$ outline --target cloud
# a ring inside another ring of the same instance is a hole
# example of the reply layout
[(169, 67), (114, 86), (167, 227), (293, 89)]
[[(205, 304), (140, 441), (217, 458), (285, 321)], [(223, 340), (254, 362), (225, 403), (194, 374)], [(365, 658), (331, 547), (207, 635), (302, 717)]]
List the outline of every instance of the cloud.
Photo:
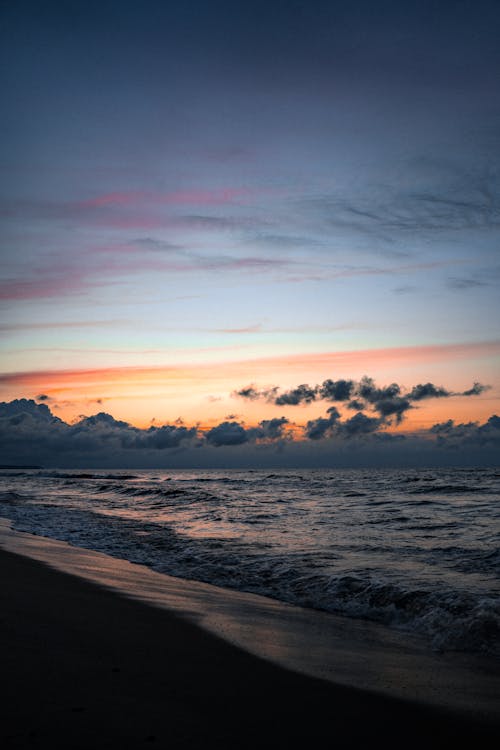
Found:
[(140, 237), (133, 240), (132, 239), (131, 246), (138, 246), (146, 250), (154, 252), (161, 252), (165, 253), (180, 252), (185, 249), (184, 246), (177, 243), (173, 243), (164, 239), (159, 240), (151, 237)]
[(231, 392), (232, 397), (238, 398), (242, 398), (253, 401), (263, 399), (272, 403), (275, 399), (279, 388), (273, 387), (265, 389), (258, 389), (252, 384), (239, 390)]
[(257, 428), (254, 428), (248, 431), (251, 435), (253, 439), (274, 441), (275, 440), (279, 440), (284, 438), (284, 427), (289, 424), (289, 420), (283, 416), (279, 418), (275, 418), (268, 420), (262, 420), (259, 424)]
[(385, 425), (382, 418), (369, 417), (360, 412), (357, 413), (351, 418), (342, 422), (340, 418), (340, 414), (335, 407), (330, 407), (327, 411), (328, 417), (324, 418), (319, 418), (308, 422), (304, 431), (306, 438), (313, 440), (318, 440), (326, 438), (338, 437), (348, 439), (355, 437), (365, 436), (375, 432)]
[(472, 446), (500, 448), (500, 417), (493, 415), (483, 425), (473, 422), (457, 424), (451, 419), (437, 424), (430, 428), (430, 432), (437, 436), (438, 445), (451, 449), (457, 450), (465, 446), (473, 447)]
[(272, 248), (280, 250), (299, 249), (303, 249), (313, 247), (322, 246), (323, 243), (313, 237), (305, 236), (297, 236), (282, 234), (258, 234), (251, 235), (246, 239), (246, 243), (256, 247)]
[[(46, 258), (44, 263), (32, 264), (12, 276), (6, 271), (0, 283), (0, 300), (7, 301), (56, 298), (76, 294), (84, 295), (90, 290), (123, 283), (128, 278), (144, 272), (187, 274), (199, 273), (201, 269), (208, 272), (227, 271), (237, 273), (268, 271), (280, 271), (292, 265), (293, 261), (256, 255), (226, 254), (204, 254), (169, 245), (168, 252), (146, 252), (141, 244), (111, 243), (105, 246), (81, 247), (81, 253), (70, 255), (65, 258), (58, 254)], [(15, 325), (2, 330), (18, 330)], [(155, 245), (148, 245), (147, 250), (154, 250)], [(124, 220), (130, 222), (130, 217)]]
[(199, 189), (180, 190), (168, 192), (140, 191), (126, 191), (103, 194), (77, 204), (83, 208), (104, 208), (112, 206), (126, 206), (126, 207), (147, 205), (200, 206), (223, 205), (233, 203), (252, 196), (257, 191), (247, 188), (228, 187), (217, 189)]
[(272, 441), (281, 440), (284, 436), (284, 429), (285, 425), (289, 424), (288, 419), (282, 417), (262, 421), (255, 427), (245, 428), (244, 425), (234, 421), (225, 421), (205, 433), (205, 439), (209, 444), (217, 447), (221, 446), (240, 445), (248, 442), (263, 441)]
[(81, 453), (92, 455), (101, 453), (107, 455), (123, 451), (146, 450), (158, 450), (179, 448), (184, 441), (194, 440), (197, 436), (197, 429), (174, 425), (154, 426), (142, 430), (102, 412), (89, 417), (83, 416), (73, 424), (69, 424), (54, 416), (46, 404), (37, 404), (31, 399), (22, 399), (0, 404), (0, 445), (4, 454), (22, 455), (29, 451), (36, 451), (41, 458), (49, 456), (57, 463), (59, 455)]
[(183, 210), (216, 210), (223, 206), (227, 207), (228, 212), (234, 211), (234, 206), (240, 206), (247, 203), (251, 197), (267, 191), (265, 189), (228, 187), (220, 189), (203, 189), (181, 190), (163, 193), (152, 191), (120, 191), (103, 194), (87, 200), (79, 201), (23, 200), (15, 199), (5, 204), (3, 215), (23, 220), (70, 221), (79, 226), (99, 226), (124, 229), (155, 229), (165, 227), (201, 226), (206, 229), (214, 228), (218, 229), (239, 228), (253, 230), (267, 225), (265, 221), (258, 221), (254, 218), (233, 215), (226, 217), (201, 213), (183, 214)]
[(215, 446), (240, 445), (249, 441), (247, 431), (240, 423), (233, 421), (226, 421), (207, 431), (205, 437), (208, 443)]
[(9, 301), (51, 298), (81, 293), (85, 288), (102, 285), (98, 281), (93, 282), (86, 278), (84, 273), (74, 269), (58, 267), (50, 271), (46, 269), (36, 270), (36, 276), (32, 278), (19, 279), (13, 278), (6, 278), (0, 282), (0, 300)]
[(366, 409), (366, 404), (362, 401), (359, 399), (353, 399), (347, 404), (347, 408), (353, 410), (358, 411), (362, 411), (365, 407)]
[(318, 392), (320, 397), (326, 400), (335, 401), (348, 401), (350, 398), (355, 385), (354, 381), (350, 380), (343, 380), (333, 381), (327, 378), (319, 388)]
[(409, 189), (400, 183), (394, 186), (372, 185), (370, 192), (363, 196), (348, 198), (335, 193), (321, 195), (297, 202), (297, 208), (324, 221), (328, 226), (354, 234), (375, 237), (387, 245), (410, 234), (463, 230), (497, 229), (500, 224), (500, 187), (497, 175), (480, 167), (469, 170), (459, 168), (450, 170), (449, 166), (435, 161), (421, 181), (422, 187)]
[(356, 394), (370, 403), (376, 403), (381, 400), (390, 399), (399, 396), (401, 388), (398, 384), (394, 383), (388, 386), (381, 388), (377, 387), (373, 379), (366, 376), (364, 376), (359, 383), (356, 389)]
[(221, 328), (213, 329), (216, 333), (234, 334), (239, 335), (249, 333), (258, 333), (262, 331), (262, 324), (256, 324), (252, 325), (238, 328)]
[(33, 399), (16, 399), (10, 402), (0, 402), (0, 419), (7, 420), (9, 424), (19, 424), (27, 418), (37, 422), (49, 423), (56, 422), (60, 424), (61, 420), (53, 415), (46, 404), (37, 404)]
[(483, 385), (476, 381), (471, 388), (467, 390), (463, 391), (461, 395), (466, 396), (470, 396), (479, 395), (486, 391), (491, 389), (491, 386), (487, 385)]
[(488, 283), (480, 280), (469, 278), (451, 277), (448, 281), (447, 286), (453, 289), (460, 290), (464, 290), (473, 289), (479, 287), (488, 286)]
[(171, 449), (180, 447), (182, 443), (194, 440), (197, 436), (197, 431), (194, 427), (188, 428), (183, 425), (174, 424), (176, 425), (165, 425), (158, 427), (150, 426), (144, 436), (141, 432), (141, 439), (136, 445), (137, 448), (149, 448), (157, 450)]
[[(328, 379), (317, 385), (302, 384), (290, 390), (280, 393), (277, 387), (259, 390), (254, 384), (233, 393), (234, 396), (252, 400), (264, 399), (278, 406), (295, 406), (321, 400), (336, 402), (348, 402), (346, 407), (361, 412), (369, 408), (378, 413), (382, 421), (388, 424), (393, 420), (398, 424), (402, 422), (407, 411), (414, 408), (413, 403), (426, 399), (456, 396), (478, 396), (490, 387), (476, 382), (471, 388), (460, 393), (453, 392), (429, 382), (416, 385), (408, 391), (396, 382), (380, 388), (372, 378), (365, 376), (359, 381), (341, 379), (336, 381)], [(322, 420), (314, 420), (306, 431), (316, 437), (331, 432), (331, 426), (328, 417), (326, 421)]]
[(418, 287), (414, 285), (405, 284), (407, 285), (402, 285), (394, 288), (393, 291), (394, 293), (402, 295), (403, 294), (410, 294), (414, 293), (418, 291)]
[(112, 320), (62, 321), (31, 322), (21, 323), (12, 323), (0, 324), (0, 331), (6, 332), (40, 330), (66, 328), (98, 328), (107, 326), (110, 327), (125, 324), (129, 324), (129, 321), (121, 319), (114, 319)]
[(376, 432), (384, 423), (382, 419), (365, 416), (362, 412), (358, 412), (351, 418), (340, 425), (339, 424), (340, 434), (350, 438), (355, 436), (366, 435)]
[(316, 400), (318, 393), (317, 386), (311, 388), (311, 387), (305, 384), (301, 384), (294, 389), (278, 396), (274, 399), (274, 403), (279, 406), (284, 405), (297, 405), (301, 403), (310, 403)]
[(340, 414), (335, 407), (331, 407), (327, 410), (328, 416), (327, 418), (321, 417), (307, 422), (304, 432), (306, 438), (313, 440), (319, 440), (333, 435), (339, 419), (340, 419)]
[(252, 385), (240, 389), (239, 391), (234, 391), (232, 395), (236, 397), (239, 397), (250, 400), (257, 400), (261, 398), (263, 391), (259, 391)]
[(42, 464), (46, 466), (156, 467), (161, 466), (248, 466), (276, 464), (294, 466), (359, 465), (463, 465), (469, 463), (476, 465), (497, 464), (500, 445), (500, 417), (493, 415), (484, 423), (455, 424), (451, 419), (416, 434), (395, 435), (385, 431), (387, 421), (381, 416), (370, 416), (360, 412), (343, 421), (336, 406), (330, 406), (324, 417), (308, 421), (301, 432), (284, 417), (262, 420), (256, 427), (228, 419), (206, 431), (187, 426), (178, 420), (174, 423), (140, 429), (103, 412), (89, 416), (83, 416), (71, 425), (54, 416), (46, 404), (29, 399), (20, 399), (7, 403), (0, 403), (0, 449), (3, 463), (16, 464)]
[[(452, 396), (453, 393), (440, 386), (438, 387), (429, 382), (427, 383), (414, 386), (408, 396), (411, 401), (418, 401), (429, 398), (440, 398)], [(472, 388), (471, 391), (463, 395), (472, 395)]]

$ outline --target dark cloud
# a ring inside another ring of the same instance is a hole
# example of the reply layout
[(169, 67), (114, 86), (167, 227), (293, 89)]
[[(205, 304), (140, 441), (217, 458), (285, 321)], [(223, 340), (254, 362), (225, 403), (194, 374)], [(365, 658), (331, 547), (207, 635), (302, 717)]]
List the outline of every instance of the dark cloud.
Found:
[(328, 416), (309, 421), (306, 426), (304, 432), (307, 439), (316, 440), (335, 437), (349, 439), (368, 435), (374, 433), (385, 425), (384, 418), (369, 417), (360, 412), (357, 413), (351, 418), (342, 422), (338, 410), (334, 407), (330, 407), (327, 412)]
[[(452, 396), (453, 393), (440, 386), (438, 387), (429, 382), (425, 384), (419, 384), (413, 387), (411, 391), (408, 395), (408, 398), (412, 401), (418, 401), (429, 398), (440, 398)], [(464, 394), (468, 396), (472, 394)]]
[(278, 389), (279, 388), (275, 387), (264, 389), (257, 389), (254, 385), (250, 385), (238, 391), (234, 391), (231, 395), (234, 397), (238, 397), (250, 400), (256, 400), (263, 399), (267, 401), (272, 401), (275, 399)]
[(415, 385), (408, 395), (409, 400), (414, 401), (418, 401), (429, 398), (446, 398), (454, 396), (477, 396), (490, 389), (491, 386), (475, 382), (471, 388), (461, 392), (456, 392), (450, 391), (441, 386), (436, 386), (429, 382), (428, 383)]
[(3, 453), (22, 456), (28, 453), (57, 464), (61, 457), (70, 454), (80, 454), (109, 456), (120, 452), (171, 449), (180, 447), (182, 443), (192, 440), (197, 436), (197, 429), (173, 425), (155, 426), (142, 430), (103, 412), (88, 417), (83, 416), (73, 424), (68, 424), (53, 415), (46, 404), (37, 404), (32, 400), (22, 399), (7, 403), (0, 403), (0, 446)]
[(350, 380), (343, 380), (333, 381), (327, 378), (319, 388), (319, 396), (325, 400), (336, 401), (345, 401), (349, 400), (355, 385), (354, 381)]
[(10, 420), (14, 419), (22, 421), (28, 418), (36, 422), (43, 422), (47, 423), (58, 422), (62, 421), (53, 415), (46, 404), (37, 404), (33, 399), (17, 399), (10, 402), (0, 402), (0, 419), (5, 420)]
[(275, 398), (274, 403), (277, 405), (297, 405), (303, 403), (310, 403), (316, 400), (318, 393), (318, 386), (312, 387), (312, 388), (306, 384), (302, 384), (287, 392), (281, 394)]
[(347, 404), (347, 408), (357, 411), (362, 411), (366, 408), (366, 404), (362, 401), (359, 399), (353, 399)]
[(262, 398), (263, 391), (259, 391), (252, 385), (239, 389), (241, 390), (233, 392), (233, 396), (242, 398), (250, 400), (257, 400)]
[(358, 411), (353, 417), (339, 425), (340, 429), (340, 434), (350, 438), (357, 436), (370, 434), (376, 432), (383, 424), (383, 420), (375, 417), (369, 417)]
[(483, 385), (479, 382), (475, 382), (471, 388), (467, 390), (463, 391), (461, 395), (466, 396), (470, 396), (479, 395), (488, 390), (492, 387), (488, 385)]
[(261, 421), (256, 427), (245, 428), (244, 425), (235, 421), (225, 421), (210, 430), (205, 434), (205, 438), (208, 444), (219, 447), (220, 446), (240, 445), (248, 442), (265, 441), (275, 441), (284, 438), (284, 427), (290, 422), (284, 417)]
[(81, 420), (78, 424), (73, 426), (75, 430), (98, 429), (103, 427), (117, 429), (131, 427), (126, 422), (114, 419), (111, 415), (104, 412), (99, 412), (98, 414), (87, 417), (82, 415)]
[(413, 408), (408, 398), (398, 396), (391, 398), (384, 398), (374, 404), (374, 408), (384, 419), (387, 418), (394, 417), (397, 424), (401, 423), (406, 413), (409, 409)]
[(307, 422), (304, 431), (305, 437), (311, 440), (319, 440), (327, 437), (331, 437), (334, 433), (341, 415), (335, 407), (331, 407), (327, 410), (328, 418), (321, 417)]
[(428, 383), (415, 385), (408, 395), (408, 399), (412, 401), (418, 401), (429, 398), (446, 398), (454, 396), (475, 396), (480, 395), (491, 388), (491, 386), (475, 382), (471, 388), (461, 392), (453, 392), (448, 390), (441, 386), (436, 386), (429, 382)]
[(208, 431), (205, 436), (208, 443), (215, 446), (239, 445), (248, 442), (249, 438), (246, 429), (239, 423), (232, 421), (225, 421)]
[(391, 399), (398, 396), (401, 392), (401, 388), (398, 384), (394, 383), (388, 386), (381, 388), (377, 387), (373, 379), (366, 376), (364, 376), (359, 383), (355, 393), (369, 403), (375, 404), (379, 401), (386, 399)]
[(489, 430), (495, 430), (500, 431), (500, 418), (496, 415), (492, 415), (487, 421), (484, 427)]
[(293, 438), (285, 417), (263, 420), (256, 426), (247, 427), (241, 422), (226, 420), (204, 433), (195, 427), (188, 427), (181, 422), (139, 429), (104, 412), (82, 418), (70, 425), (53, 415), (47, 406), (28, 399), (21, 399), (8, 403), (0, 403), (0, 452), (4, 463), (42, 464), (46, 466), (128, 466), (236, 466), (269, 465), (276, 462), (277, 448), (286, 448), (279, 453), (281, 465), (350, 465), (463, 465), (469, 463), (476, 465), (489, 465), (498, 463), (500, 443), (500, 416), (492, 415), (485, 424), (475, 423), (457, 424), (451, 419), (418, 434), (395, 435), (386, 431), (387, 421), (383, 415), (371, 416), (358, 412), (352, 418), (343, 420), (335, 406), (329, 408), (325, 416), (310, 421), (304, 426), (302, 439)]
[(283, 416), (279, 418), (275, 418), (268, 420), (264, 420), (259, 423), (258, 427), (248, 431), (254, 439), (267, 440), (278, 440), (284, 438), (284, 429), (285, 425), (289, 424), (289, 420)]
[(47, 401), (51, 400), (49, 396), (46, 394), (40, 394), (36, 396), (36, 400), (39, 401)]
[[(254, 384), (233, 393), (232, 395), (252, 400), (264, 399), (279, 406), (293, 406), (310, 403), (320, 400), (339, 402), (347, 402), (347, 408), (361, 412), (367, 409), (377, 412), (380, 418), (388, 424), (392, 422), (401, 423), (409, 410), (415, 408), (412, 403), (433, 398), (446, 398), (459, 395), (468, 396), (479, 395), (490, 387), (475, 382), (471, 389), (458, 393), (453, 392), (429, 382), (414, 386), (409, 392), (396, 382), (380, 388), (372, 378), (365, 376), (359, 381), (340, 379), (336, 381), (328, 379), (319, 385), (302, 384), (280, 394), (278, 388), (259, 390)], [(322, 418), (318, 420), (312, 420), (306, 428), (306, 433), (314, 435), (313, 440), (331, 432), (330, 423)]]
[(452, 419), (437, 424), (430, 428), (430, 432), (437, 436), (437, 443), (445, 448), (457, 450), (466, 447), (492, 447), (496, 449), (500, 449), (500, 417), (493, 415), (485, 423), (481, 425), (475, 422), (456, 424)]
[(182, 443), (191, 441), (197, 436), (197, 432), (196, 428), (188, 428), (182, 425), (165, 425), (159, 427), (151, 426), (136, 445), (139, 448), (150, 448), (160, 450), (176, 448), (180, 447)]
[[(383, 420), (390, 421), (393, 417), (398, 425), (404, 418), (405, 413), (412, 408), (409, 397), (402, 395), (402, 388), (396, 382), (381, 388), (376, 385), (373, 379), (365, 376), (361, 380), (356, 388), (355, 393), (378, 413)], [(358, 419), (358, 424), (362, 424), (362, 420)], [(359, 415), (355, 415), (354, 419)]]

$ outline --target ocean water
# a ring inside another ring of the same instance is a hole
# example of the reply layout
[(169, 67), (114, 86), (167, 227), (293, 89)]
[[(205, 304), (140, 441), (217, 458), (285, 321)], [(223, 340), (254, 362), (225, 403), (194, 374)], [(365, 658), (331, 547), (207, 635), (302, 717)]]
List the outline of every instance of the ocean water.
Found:
[(422, 635), (433, 649), (485, 652), (500, 658), (500, 469), (458, 469), (418, 470), (325, 470), (281, 471), (217, 470), (205, 471), (0, 470), (0, 516), (11, 519), (15, 529), (61, 540), (149, 566), (163, 573), (264, 595), (298, 605), (380, 622), (390, 627)]

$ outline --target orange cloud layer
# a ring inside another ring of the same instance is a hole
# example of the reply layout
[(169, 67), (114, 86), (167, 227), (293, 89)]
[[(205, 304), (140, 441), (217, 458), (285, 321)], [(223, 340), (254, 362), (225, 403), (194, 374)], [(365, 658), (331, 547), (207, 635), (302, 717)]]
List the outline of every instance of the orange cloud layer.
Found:
[[(345, 377), (357, 379), (366, 374), (383, 384), (396, 381), (407, 386), (430, 380), (451, 389), (464, 390), (476, 379), (494, 386), (493, 390), (480, 399), (458, 399), (427, 402), (408, 414), (407, 426), (423, 426), (445, 418), (466, 419), (483, 419), (500, 408), (498, 368), (500, 341), (466, 343), (313, 353), (201, 364), (178, 364), (150, 367), (116, 367), (101, 369), (49, 370), (0, 374), (0, 395), (3, 400), (47, 394), (59, 408), (58, 414), (66, 419), (88, 411), (108, 410), (116, 417), (142, 426), (154, 418), (165, 421), (181, 416), (190, 421), (202, 421), (208, 425), (232, 412), (252, 423), (277, 414), (278, 408), (262, 402), (244, 402), (230, 398), (232, 391), (252, 382), (289, 388), (301, 382), (317, 383), (329, 377)], [(323, 412), (326, 405), (317, 403), (307, 407), (290, 407), (279, 410), (292, 420), (302, 422)]]

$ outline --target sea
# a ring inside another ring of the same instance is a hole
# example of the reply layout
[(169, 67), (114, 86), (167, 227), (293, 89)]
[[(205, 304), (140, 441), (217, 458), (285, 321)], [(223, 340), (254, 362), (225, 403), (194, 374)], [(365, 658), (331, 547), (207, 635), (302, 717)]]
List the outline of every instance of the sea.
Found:
[(383, 623), (390, 628), (421, 636), (432, 650), (482, 652), (500, 659), (500, 468), (427, 469), (275, 470), (54, 470), (24, 469), (0, 470), (0, 516), (11, 520), (14, 529), (60, 540), (150, 567), (158, 572), (257, 594), (300, 606)]

